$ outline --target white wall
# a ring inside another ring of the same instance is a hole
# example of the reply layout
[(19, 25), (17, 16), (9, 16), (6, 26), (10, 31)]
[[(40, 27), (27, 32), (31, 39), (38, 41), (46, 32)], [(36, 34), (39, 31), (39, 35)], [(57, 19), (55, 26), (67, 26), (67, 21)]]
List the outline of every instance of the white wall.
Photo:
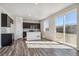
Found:
[(36, 20), (31, 20), (23, 19), (23, 22), (32, 23), (40, 23), (40, 21)]
[(42, 37), (45, 38), (46, 38), (50, 40), (54, 40), (56, 35), (55, 34), (55, 22), (53, 17), (50, 17), (48, 18), (49, 22), (49, 31), (48, 32), (44, 32), (44, 25), (43, 27), (44, 21), (45, 19), (41, 21), (41, 27)]
[(14, 36), (16, 37), (14, 37), (16, 41), (18, 38), (22, 38), (23, 36), (23, 19), (20, 17), (16, 17), (14, 22), (15, 26), (14, 24), (15, 27), (14, 28), (15, 32), (14, 30)]

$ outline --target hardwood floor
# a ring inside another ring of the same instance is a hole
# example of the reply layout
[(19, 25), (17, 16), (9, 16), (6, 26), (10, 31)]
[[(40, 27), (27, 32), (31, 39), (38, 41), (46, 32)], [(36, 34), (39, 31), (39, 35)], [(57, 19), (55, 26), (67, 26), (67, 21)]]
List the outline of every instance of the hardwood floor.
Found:
[(24, 40), (20, 39), (15, 41), (14, 42), (12, 45), (13, 46), (9, 46), (1, 48), (0, 49), (0, 56), (78, 56), (79, 54), (79, 52), (74, 49), (67, 49), (53, 48), (27, 48), (27, 45)]
[(0, 55), (3, 56), (11, 56), (9, 55), (14, 56), (25, 56), (26, 55), (27, 57), (28, 53), (28, 50), (27, 50), (25, 42), (23, 40), (19, 39), (20, 40), (14, 41), (14, 44), (13, 42), (12, 46), (5, 47), (0, 49)]

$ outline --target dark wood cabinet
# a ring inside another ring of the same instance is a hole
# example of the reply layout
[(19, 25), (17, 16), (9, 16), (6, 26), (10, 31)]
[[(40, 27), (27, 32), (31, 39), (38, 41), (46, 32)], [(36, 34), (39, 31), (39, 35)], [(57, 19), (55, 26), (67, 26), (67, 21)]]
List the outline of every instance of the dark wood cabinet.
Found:
[(40, 23), (28, 23), (24, 22), (23, 24), (23, 28), (31, 28), (32, 25), (33, 27), (34, 25), (35, 29), (40, 29)]
[(10, 27), (12, 22), (13, 25), (13, 20), (6, 14), (2, 13), (1, 16), (1, 26), (4, 27)]
[(27, 36), (25, 31), (24, 33), (23, 31), (23, 38)]
[[(14, 36), (13, 38), (14, 35), (11, 33), (2, 33), (1, 36), (1, 45), (2, 47), (11, 45), (13, 41)], [(12, 26), (10, 25), (14, 23), (13, 22), (12, 18), (10, 18), (7, 14), (1, 13), (1, 27), (8, 27), (6, 28), (10, 27), (9, 28)]]
[(12, 33), (9, 33), (5, 34), (1, 34), (1, 43), (2, 47), (11, 45), (13, 41), (13, 34)]
[(3, 14), (2, 12), (1, 17), (1, 25), (2, 27), (6, 27), (7, 25), (7, 14)]

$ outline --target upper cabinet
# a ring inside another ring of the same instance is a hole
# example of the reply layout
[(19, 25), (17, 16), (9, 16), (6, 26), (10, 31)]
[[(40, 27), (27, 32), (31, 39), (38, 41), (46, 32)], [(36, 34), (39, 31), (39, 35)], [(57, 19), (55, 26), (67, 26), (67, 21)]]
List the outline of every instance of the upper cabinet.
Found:
[(23, 24), (23, 28), (34, 29), (40, 29), (40, 23), (28, 23), (24, 22)]
[(12, 22), (13, 25), (13, 20), (6, 14), (2, 13), (1, 16), (1, 26), (4, 27), (10, 27)]

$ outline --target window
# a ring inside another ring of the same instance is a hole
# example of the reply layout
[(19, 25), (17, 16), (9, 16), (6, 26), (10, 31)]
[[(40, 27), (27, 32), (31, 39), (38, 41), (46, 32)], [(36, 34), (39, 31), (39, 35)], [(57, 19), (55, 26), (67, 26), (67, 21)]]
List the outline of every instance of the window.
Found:
[(57, 16), (56, 19), (56, 26), (62, 26), (63, 24), (63, 16)]
[(77, 25), (77, 16), (76, 9), (72, 9), (74, 10), (71, 10), (62, 15), (60, 15), (56, 16), (56, 20), (55, 18), (56, 24), (56, 37), (57, 41), (67, 43), (75, 47), (76, 47), (77, 41), (77, 27), (76, 29)]
[(64, 22), (63, 18), (64, 20), (63, 16), (57, 16), (56, 19), (56, 32), (63, 33), (63, 29), (64, 23), (62, 22)]
[(76, 10), (74, 9), (72, 10), (71, 10), (64, 15), (65, 17), (65, 42), (71, 44), (76, 47), (76, 46), (77, 42), (76, 44), (77, 40), (77, 27), (76, 29), (77, 23), (77, 17)]
[(45, 20), (44, 21), (44, 32), (49, 31), (49, 20), (47, 19)]
[(65, 15), (65, 24), (68, 25), (75, 25), (77, 23), (76, 18), (77, 18), (75, 10), (74, 10), (67, 12)]

